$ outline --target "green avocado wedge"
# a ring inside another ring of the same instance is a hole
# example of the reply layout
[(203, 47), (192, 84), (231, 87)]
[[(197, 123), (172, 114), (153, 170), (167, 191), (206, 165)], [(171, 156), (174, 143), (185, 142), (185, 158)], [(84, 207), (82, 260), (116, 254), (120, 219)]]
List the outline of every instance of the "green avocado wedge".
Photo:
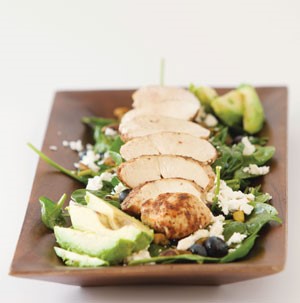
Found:
[(243, 116), (243, 127), (245, 131), (251, 134), (254, 134), (258, 132), (262, 129), (265, 117), (263, 107), (254, 87), (253, 87), (249, 85), (241, 85), (238, 89), (238, 90), (243, 96), (244, 115)]
[(199, 100), (201, 104), (202, 105), (203, 105), (206, 111), (209, 112), (211, 111), (211, 104), (214, 99), (218, 97), (218, 95), (215, 89), (212, 89), (214, 88), (204, 86), (196, 87), (194, 85), (190, 85), (190, 91), (194, 93), (194, 94)]
[(240, 92), (236, 90), (232, 90), (224, 95), (218, 97), (214, 99), (211, 103), (211, 105), (216, 115), (227, 125), (231, 127), (237, 127), (241, 126), (242, 121), (243, 117), (243, 96)]
[(94, 195), (88, 192), (87, 193), (85, 198), (87, 203), (87, 207), (97, 212), (106, 216), (110, 225), (114, 229), (119, 229), (125, 226), (130, 226), (140, 232), (134, 242), (134, 247), (133, 252), (138, 251), (145, 248), (152, 242), (153, 238), (153, 231), (138, 220), (128, 215), (119, 209), (115, 207), (109, 203)]
[(132, 252), (134, 247), (134, 241), (131, 239), (138, 235), (132, 235), (133, 230), (129, 229), (124, 229), (113, 235), (108, 236), (104, 236), (94, 233), (85, 231), (81, 231), (70, 228), (66, 228), (55, 226), (54, 231), (57, 243), (64, 249), (80, 254), (85, 254), (92, 257), (96, 257), (105, 260), (112, 264), (116, 264), (122, 261), (125, 257), (129, 256)]
[(59, 247), (54, 247), (54, 248), (56, 255), (62, 259), (66, 265), (70, 266), (83, 267), (93, 267), (108, 266), (109, 264), (108, 262), (101, 259), (95, 257), (91, 257), (87, 255), (78, 254), (61, 248)]

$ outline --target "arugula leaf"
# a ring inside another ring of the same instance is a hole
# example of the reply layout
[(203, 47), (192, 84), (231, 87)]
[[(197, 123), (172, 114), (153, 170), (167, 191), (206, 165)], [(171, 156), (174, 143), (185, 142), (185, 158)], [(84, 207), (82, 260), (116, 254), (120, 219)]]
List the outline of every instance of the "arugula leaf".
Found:
[(66, 222), (66, 221), (63, 215), (62, 208), (67, 196), (68, 195), (64, 194), (62, 196), (57, 203), (56, 203), (48, 198), (43, 196), (39, 198), (39, 201), (41, 205), (41, 217), (42, 221), (48, 228), (53, 230), (54, 226), (58, 225), (61, 226), (65, 226)]
[(263, 146), (258, 146), (257, 145), (256, 150), (252, 155), (248, 156), (244, 156), (243, 166), (249, 166), (249, 164), (255, 164), (259, 166), (261, 166), (263, 165), (273, 157), (275, 153), (275, 147), (273, 146), (269, 146), (261, 147)]

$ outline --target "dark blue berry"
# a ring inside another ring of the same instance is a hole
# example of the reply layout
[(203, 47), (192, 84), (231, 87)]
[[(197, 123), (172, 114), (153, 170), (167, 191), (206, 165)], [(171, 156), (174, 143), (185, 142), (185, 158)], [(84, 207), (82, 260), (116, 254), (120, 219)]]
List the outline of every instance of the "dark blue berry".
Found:
[(119, 202), (122, 203), (128, 195), (130, 193), (130, 189), (127, 189), (123, 190), (121, 193), (120, 191), (119, 198)]
[(189, 249), (189, 251), (193, 252), (192, 253), (192, 254), (196, 254), (202, 256), (207, 256), (207, 252), (205, 247), (203, 245), (199, 244), (195, 243), (197, 244), (193, 244)]
[(228, 254), (228, 246), (222, 239), (212, 236), (214, 237), (209, 237), (204, 243), (204, 247), (206, 248), (207, 254), (210, 257), (214, 257), (219, 258), (224, 256)]

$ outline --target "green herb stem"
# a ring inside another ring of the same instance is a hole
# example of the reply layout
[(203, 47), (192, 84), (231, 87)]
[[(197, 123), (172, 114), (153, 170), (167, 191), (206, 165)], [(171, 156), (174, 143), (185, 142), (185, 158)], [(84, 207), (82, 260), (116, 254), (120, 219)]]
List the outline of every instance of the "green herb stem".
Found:
[(30, 143), (28, 143), (28, 145), (32, 150), (38, 154), (41, 159), (42, 159), (51, 166), (63, 173), (76, 180), (84, 184), (86, 184), (86, 180), (85, 180), (79, 176), (73, 171), (67, 169), (63, 167), (51, 159), (38, 149)]

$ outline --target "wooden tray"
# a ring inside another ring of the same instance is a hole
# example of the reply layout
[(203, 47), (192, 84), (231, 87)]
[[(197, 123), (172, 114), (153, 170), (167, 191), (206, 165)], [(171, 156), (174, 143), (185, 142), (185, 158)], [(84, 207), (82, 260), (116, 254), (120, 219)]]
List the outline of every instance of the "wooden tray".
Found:
[[(56, 200), (64, 193), (70, 195), (72, 191), (83, 186), (67, 177), (56, 171), (42, 161), (39, 161), (25, 218), (11, 267), (10, 274), (14, 276), (85, 286), (107, 285), (142, 284), (216, 285), (256, 278), (276, 273), (282, 270), (284, 266), (286, 253), (287, 199), (287, 89), (283, 87), (259, 87), (257, 90), (265, 109), (267, 122), (263, 134), (270, 138), (269, 143), (276, 146), (276, 153), (271, 165), (271, 172), (263, 178), (263, 189), (273, 196), (272, 204), (278, 209), (280, 217), (283, 218), (283, 225), (264, 228), (251, 253), (243, 260), (227, 264), (172, 264), (166, 265), (120, 266), (90, 269), (79, 269), (65, 266), (55, 254), (53, 248), (55, 241), (54, 235), (42, 225), (40, 217), (40, 206), (38, 199), (42, 194)], [(77, 154), (69, 149), (62, 147), (62, 141), (80, 139), (86, 142), (90, 139), (90, 133), (80, 121), (81, 117), (92, 115), (106, 117), (111, 117), (113, 109), (118, 106), (130, 106), (132, 90), (105, 90), (101, 91), (80, 91), (60, 92), (56, 94), (43, 145), (42, 151), (64, 166), (71, 169), (77, 160)], [(55, 145), (60, 148), (55, 152), (49, 150), (49, 145)], [(224, 93), (230, 89), (218, 89), (218, 93)]]

